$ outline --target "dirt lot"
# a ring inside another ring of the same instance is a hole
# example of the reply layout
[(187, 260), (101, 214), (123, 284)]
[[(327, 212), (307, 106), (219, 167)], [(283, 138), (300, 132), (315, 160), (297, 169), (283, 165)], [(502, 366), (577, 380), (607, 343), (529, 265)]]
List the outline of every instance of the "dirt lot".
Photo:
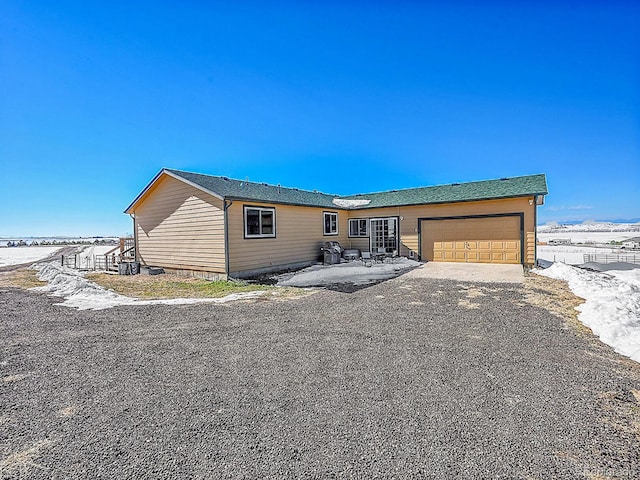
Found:
[(59, 300), (16, 289), (0, 287), (0, 478), (416, 478), (640, 478), (640, 367), (620, 357), (577, 326), (567, 302), (576, 301), (559, 283), (531, 280), (522, 285), (480, 284), (402, 276), (349, 294), (327, 290), (299, 298), (262, 299), (221, 305), (119, 307), (100, 311), (79, 311), (54, 305)]

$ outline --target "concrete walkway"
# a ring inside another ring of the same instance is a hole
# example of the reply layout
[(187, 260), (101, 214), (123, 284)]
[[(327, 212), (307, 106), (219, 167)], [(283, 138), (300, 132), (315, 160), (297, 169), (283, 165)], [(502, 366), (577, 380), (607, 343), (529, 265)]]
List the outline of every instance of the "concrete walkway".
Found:
[(414, 278), (433, 278), (448, 279), (460, 281), (488, 283), (523, 283), (524, 277), (522, 265), (485, 264), (481, 263), (461, 263), (429, 262), (405, 275)]

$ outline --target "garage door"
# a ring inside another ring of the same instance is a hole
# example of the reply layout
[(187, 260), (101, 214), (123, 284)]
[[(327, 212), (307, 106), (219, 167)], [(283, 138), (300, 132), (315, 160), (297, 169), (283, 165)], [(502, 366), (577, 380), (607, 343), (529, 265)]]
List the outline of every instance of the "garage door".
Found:
[(421, 255), (424, 260), (446, 262), (464, 262), (521, 264), (521, 247), (520, 216), (505, 216), (503, 217), (492, 217), (427, 220), (423, 220), (421, 226)]

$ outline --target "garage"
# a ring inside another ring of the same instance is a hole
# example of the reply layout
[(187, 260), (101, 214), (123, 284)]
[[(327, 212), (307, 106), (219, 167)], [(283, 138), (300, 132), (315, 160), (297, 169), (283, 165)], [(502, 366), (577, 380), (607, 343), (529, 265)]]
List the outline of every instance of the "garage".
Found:
[(420, 256), (423, 260), (439, 262), (457, 262), (518, 264), (522, 263), (523, 234), (522, 230), (523, 214), (497, 214), (483, 216), (432, 218), (420, 219), (419, 233), (420, 237)]

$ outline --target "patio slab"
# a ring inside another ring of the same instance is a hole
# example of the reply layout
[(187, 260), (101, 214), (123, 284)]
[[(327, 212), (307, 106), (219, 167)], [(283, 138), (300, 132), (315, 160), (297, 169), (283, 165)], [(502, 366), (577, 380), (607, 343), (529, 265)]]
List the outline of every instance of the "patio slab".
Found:
[(470, 282), (491, 283), (510, 283), (521, 284), (524, 280), (524, 274), (522, 265), (485, 264), (481, 263), (463, 263), (429, 262), (405, 274), (413, 278), (428, 278), (447, 279)]

